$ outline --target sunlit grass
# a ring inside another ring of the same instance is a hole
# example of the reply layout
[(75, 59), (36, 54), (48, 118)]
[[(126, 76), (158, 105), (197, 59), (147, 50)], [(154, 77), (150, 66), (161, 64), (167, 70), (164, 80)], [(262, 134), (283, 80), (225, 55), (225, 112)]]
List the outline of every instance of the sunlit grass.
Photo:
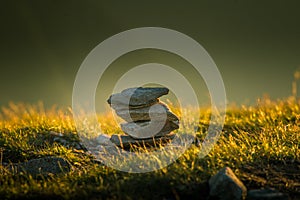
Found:
[[(248, 188), (257, 188), (269, 186), (294, 195), (300, 192), (300, 174), (299, 170), (300, 160), (300, 104), (292, 98), (286, 100), (278, 101), (262, 100), (257, 106), (236, 108), (230, 106), (227, 112), (225, 124), (220, 138), (210, 153), (203, 159), (199, 159), (200, 148), (209, 124), (210, 113), (209, 109), (202, 109), (199, 121), (192, 121), (197, 118), (191, 114), (189, 121), (192, 125), (185, 129), (180, 129), (177, 134), (196, 132), (199, 143), (191, 146), (177, 161), (165, 168), (148, 173), (132, 174), (118, 171), (94, 162), (92, 156), (83, 151), (67, 148), (59, 144), (43, 143), (41, 135), (46, 135), (51, 131), (63, 133), (71, 140), (79, 140), (73, 120), (71, 109), (59, 109), (55, 107), (46, 111), (40, 103), (35, 105), (15, 104), (11, 103), (8, 107), (2, 108), (0, 119), (0, 163), (21, 162), (34, 158), (49, 156), (60, 156), (67, 159), (72, 165), (72, 171), (65, 174), (37, 178), (26, 174), (14, 174), (1, 166), (0, 181), (0, 195), (3, 199), (25, 197), (32, 198), (42, 196), (46, 196), (50, 198), (104, 198), (121, 199), (140, 198), (189, 197), (204, 199), (207, 192), (207, 186), (205, 182), (213, 174), (225, 165), (231, 167)], [(112, 113), (108, 112), (98, 116), (103, 133), (110, 134), (121, 133)], [(181, 111), (177, 108), (171, 106), (172, 111), (181, 117)]]

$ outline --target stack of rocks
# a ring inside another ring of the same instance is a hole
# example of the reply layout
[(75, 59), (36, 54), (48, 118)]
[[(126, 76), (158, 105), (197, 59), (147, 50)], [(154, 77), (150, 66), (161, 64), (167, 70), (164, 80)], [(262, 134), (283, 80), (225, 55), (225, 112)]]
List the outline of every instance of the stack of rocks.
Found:
[(117, 115), (127, 122), (121, 124), (121, 128), (126, 135), (112, 135), (111, 141), (118, 146), (123, 147), (128, 147), (133, 144), (144, 145), (154, 145), (158, 143), (165, 143), (174, 137), (173, 130), (179, 129), (179, 119), (169, 109), (167, 105), (159, 101), (159, 97), (168, 94), (169, 90), (168, 88), (156, 88), (146, 87), (148, 88), (139, 87), (137, 88), (132, 88), (126, 89), (119, 93), (111, 95), (107, 101), (116, 112)]

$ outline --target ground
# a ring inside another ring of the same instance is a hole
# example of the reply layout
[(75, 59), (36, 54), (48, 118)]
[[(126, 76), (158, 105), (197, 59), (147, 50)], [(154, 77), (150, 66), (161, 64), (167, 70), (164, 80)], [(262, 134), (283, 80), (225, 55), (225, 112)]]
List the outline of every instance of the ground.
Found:
[[(61, 133), (69, 140), (75, 142), (80, 141), (72, 118), (72, 109), (60, 109), (54, 108), (45, 110), (41, 104), (32, 105), (16, 104), (11, 103), (9, 106), (2, 108), (0, 124), (0, 177), (0, 199), (32, 199), (36, 198), (53, 199), (180, 199), (190, 198), (206, 199), (208, 192), (208, 182), (209, 177), (225, 166), (231, 167), (239, 179), (250, 189), (256, 189), (264, 187), (271, 187), (288, 194), (294, 199), (300, 198), (300, 103), (292, 98), (286, 100), (274, 101), (267, 100), (261, 101), (255, 106), (229, 107), (227, 111), (225, 124), (220, 138), (210, 153), (205, 158), (199, 158), (198, 154), (203, 140), (205, 136), (209, 122), (210, 113), (209, 109), (202, 109), (199, 122), (192, 121), (194, 130), (179, 129), (176, 135), (196, 131), (197, 140), (199, 144), (195, 143), (177, 160), (167, 167), (148, 173), (130, 173), (118, 171), (104, 165), (94, 160), (93, 156), (83, 150), (79, 150), (71, 146), (67, 147), (59, 143), (48, 141), (50, 131)], [(26, 173), (15, 173), (4, 168), (4, 163), (17, 163), (48, 156), (56, 156), (64, 158), (71, 164), (71, 169), (68, 173), (51, 174), (36, 177)], [(99, 121), (104, 132), (109, 135), (121, 132), (111, 113), (99, 114)], [(179, 109), (170, 107), (176, 114), (180, 115)]]

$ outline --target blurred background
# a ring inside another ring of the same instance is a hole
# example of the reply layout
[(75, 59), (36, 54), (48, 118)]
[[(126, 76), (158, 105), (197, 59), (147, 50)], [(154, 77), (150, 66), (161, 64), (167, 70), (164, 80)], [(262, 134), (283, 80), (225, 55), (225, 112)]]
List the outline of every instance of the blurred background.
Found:
[[(290, 0), (286, 1), (260, 1), (256, 0), (248, 1), (230, 0), (226, 1), (191, 1), (187, 3), (180, 1), (90, 1), (60, 1), (56, 0), (30, 1), (10, 1), (1, 1), (0, 12), (0, 92), (0, 106), (5, 106), (10, 102), (16, 102), (35, 103), (42, 100), (47, 108), (55, 104), (61, 106), (71, 106), (73, 85), (77, 71), (85, 58), (92, 49), (110, 36), (129, 29), (148, 26), (163, 27), (179, 31), (193, 38), (203, 46), (214, 60), (220, 71), (224, 81), (229, 103), (244, 104), (255, 104), (256, 100), (267, 93), (271, 99), (284, 98), (292, 95), (292, 83), (296, 77), (295, 72), (300, 68), (300, 21), (299, 2)], [(199, 80), (199, 101), (204, 104), (209, 102), (209, 95), (200, 77), (194, 77), (192, 68), (187, 62), (170, 53), (156, 50), (142, 50), (125, 55), (116, 60), (108, 69), (104, 78), (100, 80), (97, 94), (100, 110), (105, 103), (100, 99), (107, 99), (117, 79), (125, 72), (137, 64), (156, 62), (167, 64), (185, 73), (197, 85)]]

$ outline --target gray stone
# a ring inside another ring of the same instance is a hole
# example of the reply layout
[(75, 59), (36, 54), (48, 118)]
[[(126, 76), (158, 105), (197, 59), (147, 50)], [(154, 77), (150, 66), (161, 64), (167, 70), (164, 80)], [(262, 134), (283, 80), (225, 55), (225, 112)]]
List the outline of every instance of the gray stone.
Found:
[(71, 146), (71, 142), (70, 142), (65, 139), (61, 137), (55, 137), (53, 140), (53, 141), (62, 145), (66, 147), (70, 147)]
[(59, 137), (63, 137), (63, 134), (61, 133), (56, 132), (52, 131), (51, 132), (50, 130), (49, 135)]
[(111, 141), (116, 145), (123, 148), (127, 148), (131, 146), (131, 145), (144, 146), (153, 146), (167, 143), (176, 136), (173, 134), (172, 133), (161, 137), (146, 139), (135, 139), (129, 136), (123, 135), (119, 135), (115, 134), (111, 136)]
[(121, 124), (121, 128), (124, 132), (125, 133), (130, 136), (137, 139), (145, 139), (160, 136), (166, 135), (167, 134), (174, 130), (175, 130), (179, 128), (179, 123), (177, 120), (176, 122), (170, 121), (166, 120), (168, 121), (151, 121), (133, 122), (125, 123)]
[(123, 104), (110, 104), (110, 105), (113, 109), (117, 111), (118, 110), (124, 110), (135, 109), (139, 109), (147, 107), (149, 107), (158, 103), (159, 103), (159, 99), (155, 99), (157, 100), (154, 100), (143, 105), (135, 105), (135, 106)]
[(164, 87), (159, 88), (157, 87), (153, 88), (149, 87), (145, 88), (141, 87), (136, 87), (138, 88), (132, 88), (126, 89), (119, 93), (111, 95), (107, 101), (114, 109), (114, 105), (122, 105), (125, 107), (127, 106), (140, 107), (152, 105), (154, 103), (158, 102), (158, 98), (164, 95), (168, 94), (169, 90), (168, 88), (162, 88)]
[(154, 104), (154, 105), (138, 109), (131, 109), (133, 108), (127, 109), (118, 109), (116, 110), (116, 114), (126, 121), (129, 122), (143, 121), (147, 121), (154, 120), (154, 121), (163, 120), (166, 118), (170, 121), (177, 121), (179, 120), (176, 115), (174, 115), (164, 103), (160, 102), (156, 104)]
[(51, 132), (41, 133), (37, 134), (36, 137), (30, 140), (29, 139), (29, 144), (31, 144), (35, 146), (43, 146), (48, 144), (52, 144), (56, 143), (62, 145), (67, 148), (73, 148), (78, 150), (82, 150), (86, 151), (86, 149), (78, 139), (76, 134), (72, 133), (62, 133), (53, 131), (49, 131)]
[(281, 193), (273, 189), (269, 188), (265, 189), (261, 189), (253, 190), (248, 191), (246, 200), (289, 200), (289, 196), (287, 194)]
[(69, 162), (63, 158), (59, 157), (43, 157), (45, 158), (32, 159), (26, 162), (10, 165), (8, 169), (14, 173), (18, 173), (23, 172), (33, 175), (31, 176), (41, 175), (48, 176), (46, 175), (53, 174), (66, 173), (70, 171), (71, 170), (71, 166)]
[(221, 200), (238, 200), (245, 199), (245, 198), (247, 194), (247, 190), (243, 183), (237, 178), (233, 172), (229, 167), (224, 167), (226, 168), (221, 169), (218, 173), (210, 178), (209, 182), (210, 192), (210, 196), (212, 197), (216, 197)]
[(99, 135), (96, 139), (97, 143), (101, 145), (108, 146), (112, 145), (112, 144), (110, 140), (110, 136), (106, 134), (103, 134)]

